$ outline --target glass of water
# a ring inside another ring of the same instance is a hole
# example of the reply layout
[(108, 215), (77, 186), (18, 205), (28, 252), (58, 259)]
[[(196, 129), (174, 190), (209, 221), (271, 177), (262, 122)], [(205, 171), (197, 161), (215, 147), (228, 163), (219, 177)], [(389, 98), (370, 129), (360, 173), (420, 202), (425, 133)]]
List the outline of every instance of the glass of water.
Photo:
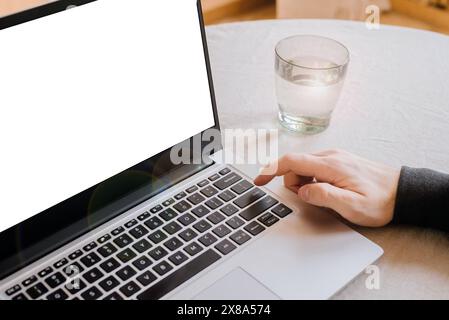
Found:
[(315, 134), (323, 131), (329, 126), (332, 114), (338, 102), (343, 85), (350, 58), (348, 49), (337, 41), (324, 37), (309, 35), (298, 35), (281, 40), (276, 47), (275, 69), (276, 73), (276, 91), (279, 108), (279, 118), (282, 125), (290, 130), (304, 134)]

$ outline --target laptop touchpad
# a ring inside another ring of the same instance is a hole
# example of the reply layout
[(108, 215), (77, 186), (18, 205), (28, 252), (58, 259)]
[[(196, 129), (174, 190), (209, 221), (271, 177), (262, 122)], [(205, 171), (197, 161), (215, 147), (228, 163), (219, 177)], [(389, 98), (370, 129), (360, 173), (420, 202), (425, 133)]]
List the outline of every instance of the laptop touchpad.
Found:
[(213, 284), (194, 297), (194, 300), (279, 300), (280, 298), (260, 282), (247, 272), (241, 268), (236, 268)]

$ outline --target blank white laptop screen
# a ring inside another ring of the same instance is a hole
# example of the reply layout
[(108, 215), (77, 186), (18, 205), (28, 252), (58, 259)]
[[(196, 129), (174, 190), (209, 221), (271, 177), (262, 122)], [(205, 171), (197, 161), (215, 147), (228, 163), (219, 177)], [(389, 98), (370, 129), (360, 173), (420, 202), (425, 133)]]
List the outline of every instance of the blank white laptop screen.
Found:
[(196, 134), (215, 126), (197, 8), (195, 0), (150, 1), (146, 0), (101, 0), (0, 31), (0, 232)]

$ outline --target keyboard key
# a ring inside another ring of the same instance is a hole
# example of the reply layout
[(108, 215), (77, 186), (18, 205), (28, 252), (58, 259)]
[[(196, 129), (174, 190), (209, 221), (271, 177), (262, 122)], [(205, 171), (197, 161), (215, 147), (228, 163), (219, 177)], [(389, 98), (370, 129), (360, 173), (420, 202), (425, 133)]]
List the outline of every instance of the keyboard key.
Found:
[(125, 247), (133, 242), (132, 238), (126, 234), (124, 234), (120, 236), (113, 240), (114, 243), (121, 248)]
[(236, 249), (236, 246), (233, 244), (228, 240), (224, 240), (214, 247), (224, 255), (226, 255)]
[(105, 297), (103, 300), (123, 300), (123, 299), (117, 292), (113, 292), (113, 293)]
[(223, 202), (217, 198), (215, 197), (214, 197), (205, 202), (205, 203), (209, 208), (213, 210), (216, 209), (222, 205), (223, 205)]
[(101, 237), (97, 240), (100, 244), (102, 244), (110, 240), (111, 238), (112, 237), (108, 234), (105, 235)]
[(219, 198), (225, 202), (228, 202), (236, 198), (236, 195), (234, 193), (229, 190), (226, 190), (224, 191), (218, 195)]
[(194, 242), (191, 243), (185, 247), (184, 246), (184, 251), (185, 251), (191, 256), (193, 256), (199, 253), (202, 249), (202, 248), (198, 243)]
[(219, 170), (219, 174), (223, 176), (226, 175), (232, 171), (228, 168), (226, 168), (222, 169), (220, 172)]
[(157, 279), (155, 275), (150, 271), (146, 271), (135, 279), (140, 282), (139, 283), (145, 287), (152, 283)]
[(183, 231), (179, 233), (179, 236), (186, 242), (188, 242), (193, 239), (197, 236), (197, 233), (191, 229), (189, 228), (188, 228)]
[(173, 219), (178, 215), (173, 209), (169, 208), (159, 214), (159, 215), (163, 220), (168, 221), (172, 220)]
[(185, 191), (190, 194), (198, 190), (198, 187), (197, 186), (193, 186), (189, 188)]
[(267, 212), (265, 213), (257, 219), (261, 222), (263, 222), (267, 220), (273, 216), (274, 215), (269, 212)]
[(151, 265), (152, 263), (150, 259), (144, 256), (140, 257), (134, 261), (133, 260), (133, 265), (139, 270), (141, 271), (145, 269)]
[(175, 200), (171, 198), (163, 202), (163, 206), (167, 207), (173, 204), (174, 202), (175, 204)]
[(226, 205), (220, 209), (220, 211), (228, 216), (231, 216), (237, 212), (238, 212), (239, 209), (233, 205), (232, 204), (228, 204)]
[(15, 294), (16, 293), (21, 290), (21, 289), (20, 285), (14, 285), (14, 286), (6, 290), (6, 295), (10, 296)]
[(146, 251), (152, 247), (152, 246), (147, 240), (143, 239), (142, 239), (137, 242), (138, 243), (133, 244), (133, 248), (140, 253), (142, 253)]
[(45, 277), (51, 273), (53, 272), (53, 268), (52, 267), (48, 267), (42, 270), (38, 273), (39, 277)]
[(146, 212), (142, 213), (142, 214), (138, 216), (138, 220), (141, 221), (143, 221), (147, 219), (151, 216), (151, 213), (147, 212)]
[(54, 267), (54, 268), (58, 269), (68, 264), (68, 260), (65, 258), (62, 259), (58, 261), (53, 265)]
[(132, 277), (136, 274), (136, 272), (133, 268), (129, 266), (128, 266), (123, 267), (123, 268), (116, 272), (116, 274), (121, 280), (125, 281)]
[(156, 261), (160, 260), (161, 259), (167, 255), (169, 253), (166, 250), (159, 246), (149, 252), (149, 255)]
[(134, 226), (138, 223), (137, 220), (134, 219), (130, 221), (125, 224), (125, 227), (128, 228), (128, 229), (133, 227)]
[(68, 299), (68, 295), (61, 289), (58, 289), (58, 290), (48, 295), (47, 295), (46, 299), (52, 301), (62, 301)]
[(159, 230), (149, 235), (148, 237), (154, 244), (158, 244), (159, 243), (167, 238), (167, 236), (163, 231)]
[(32, 284), (36, 282), (37, 281), (37, 277), (36, 276), (32, 276), (28, 278), (22, 282), (23, 286), (27, 287)]
[(198, 183), (199, 188), (200, 187), (204, 187), (209, 184), (209, 181), (208, 180), (204, 180)]
[(186, 201), (184, 199), (173, 206), (179, 213), (182, 213), (190, 209), (191, 209), (192, 206)]
[(245, 224), (245, 222), (241, 219), (237, 217), (233, 217), (226, 221), (226, 224), (230, 226), (231, 228), (236, 229), (237, 229)]
[(155, 300), (161, 298), (171, 291), (176, 288), (214, 263), (220, 259), (220, 255), (212, 250), (208, 250), (169, 275), (168, 276), (137, 296), (137, 299), (142, 300)]
[(274, 213), (281, 218), (283, 218), (287, 216), (288, 215), (293, 212), (292, 210), (283, 204), (280, 204), (273, 208), (272, 211)]
[(182, 225), (186, 226), (196, 221), (196, 219), (195, 217), (188, 213), (186, 213), (177, 219)]
[(231, 239), (238, 244), (241, 245), (245, 243), (251, 239), (251, 238), (245, 231), (239, 230), (230, 236)]
[(167, 273), (174, 268), (167, 262), (165, 261), (162, 262), (153, 267), (153, 270), (161, 276), (165, 275)]
[(117, 249), (112, 243), (108, 243), (97, 249), (97, 251), (101, 256), (106, 257), (110, 256), (111, 255), (117, 251)]
[(200, 191), (204, 196), (205, 196), (209, 198), (213, 196), (219, 192), (214, 188), (215, 187), (209, 186), (204, 188)]
[(220, 175), (219, 174), (215, 174), (211, 176), (208, 178), (210, 181), (215, 181), (219, 179), (220, 179)]
[(138, 282), (142, 284), (143, 286), (147, 286), (153, 282), (157, 279), (155, 275), (149, 271), (146, 271), (141, 275), (136, 278)]
[(255, 188), (244, 194), (232, 202), (241, 208), (244, 208), (255, 202), (264, 196), (265, 196), (265, 192), (258, 188)]
[(248, 225), (244, 227), (244, 229), (254, 236), (258, 235), (260, 233), (265, 230), (265, 226), (264, 228), (262, 225), (255, 221), (252, 222), (248, 224)]
[(58, 272), (54, 274), (45, 279), (45, 281), (49, 287), (53, 289), (64, 283), (66, 280), (66, 278), (59, 272)]
[(260, 218), (259, 217), (259, 221), (263, 223), (265, 226), (269, 227), (273, 225), (279, 221), (280, 219), (269, 213), (268, 215), (265, 215)]
[(102, 295), (101, 291), (96, 287), (92, 287), (88, 289), (81, 294), (81, 297), (86, 300), (95, 300), (99, 299)]
[(48, 292), (48, 289), (41, 283), (37, 283), (37, 284), (33, 286), (26, 290), (26, 292), (32, 299), (36, 299)]
[(102, 278), (104, 274), (97, 268), (94, 268), (90, 270), (83, 274), (83, 278), (89, 283), (91, 284)]
[(94, 265), (100, 261), (102, 259), (95, 253), (90, 253), (79, 260), (83, 263), (84, 267), (85, 266), (88, 268)]
[(135, 239), (139, 239), (147, 234), (148, 234), (148, 230), (144, 227), (140, 225), (139, 225), (130, 230), (129, 232), (133, 238), (134, 237)]
[(120, 252), (116, 257), (124, 263), (125, 263), (131, 260), (136, 257), (136, 253), (132, 250), (128, 248)]
[(167, 233), (171, 235), (176, 233), (177, 232), (183, 228), (176, 222), (174, 221), (163, 227), (163, 228)]
[(198, 232), (202, 233), (206, 231), (212, 227), (212, 225), (205, 220), (201, 220), (193, 225), (193, 228), (197, 230)]
[(193, 194), (187, 198), (188, 201), (194, 205), (196, 205), (204, 201), (206, 198), (199, 194), (199, 193), (195, 193)]
[(114, 276), (110, 276), (108, 277), (100, 282), (99, 281), (99, 286), (106, 292), (108, 292), (112, 290), (120, 284), (120, 282)]
[(18, 300), (16, 301), (23, 300), (28, 300), (28, 298), (22, 293), (21, 293), (17, 295), (12, 298), (12, 300)]
[(179, 194), (175, 195), (175, 199), (178, 200), (179, 200), (187, 196), (188, 195), (184, 192), (180, 192)]
[(255, 218), (270, 208), (278, 203), (278, 201), (270, 196), (268, 196), (242, 211), (239, 215), (248, 221), (253, 219)]
[(80, 279), (78, 278), (74, 278), (76, 279), (73, 279), (68, 283), (65, 284), (65, 288), (70, 294), (74, 295), (86, 288), (86, 284)]
[(70, 254), (69, 257), (72, 260), (74, 260), (78, 258), (83, 255), (83, 252), (80, 250), (76, 250), (76, 251)]
[(240, 195), (249, 190), (253, 187), (253, 184), (246, 180), (243, 180), (232, 187), (231, 190), (237, 194)]
[(122, 231), (123, 233), (125, 229), (123, 227), (119, 227), (115, 229), (110, 233), (114, 236), (116, 236), (122, 233)]
[(191, 212), (195, 214), (198, 218), (200, 218), (206, 215), (211, 211), (204, 206), (202, 205), (199, 206), (191, 210)]
[(120, 290), (126, 297), (130, 297), (135, 294), (140, 290), (140, 287), (133, 281), (130, 282), (120, 288)]
[(153, 214), (158, 212), (162, 210), (164, 208), (160, 205), (158, 205), (150, 209), (150, 212), (153, 213)]
[(231, 173), (227, 175), (214, 183), (214, 186), (221, 190), (227, 189), (229, 187), (241, 180), (243, 178), (238, 175), (234, 173)]
[(163, 221), (157, 217), (153, 217), (149, 219), (144, 223), (149, 229), (153, 230), (163, 225)]
[(183, 252), (179, 251), (178, 252), (170, 256), (168, 259), (176, 266), (181, 264), (187, 260), (188, 260), (188, 258)]
[(206, 218), (214, 224), (217, 224), (225, 220), (225, 216), (218, 212), (215, 212), (211, 214)]
[(100, 266), (106, 273), (110, 273), (119, 267), (120, 267), (120, 263), (114, 258), (111, 258), (100, 264)]
[(83, 250), (86, 252), (88, 252), (92, 250), (97, 247), (97, 244), (94, 242), (92, 242), (87, 245), (83, 247)]
[(221, 238), (222, 238), (230, 233), (231, 231), (228, 227), (224, 225), (221, 225), (212, 230), (212, 232)]
[(217, 238), (210, 233), (207, 233), (198, 239), (198, 241), (206, 247), (211, 245), (217, 241)]
[(171, 238), (167, 241), (163, 245), (171, 251), (174, 251), (179, 248), (183, 245), (183, 242), (176, 237), (172, 237), (174, 238)]
[(78, 262), (74, 262), (63, 269), (65, 274), (68, 276), (74, 276), (79, 275), (82, 271), (83, 273), (84, 269)]

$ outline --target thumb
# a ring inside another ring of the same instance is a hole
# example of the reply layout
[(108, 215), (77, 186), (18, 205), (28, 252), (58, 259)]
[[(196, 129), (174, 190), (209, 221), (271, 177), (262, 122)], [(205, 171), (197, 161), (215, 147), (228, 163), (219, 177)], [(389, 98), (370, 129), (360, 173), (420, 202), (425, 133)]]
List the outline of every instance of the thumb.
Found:
[(350, 191), (336, 187), (330, 184), (326, 183), (315, 183), (306, 185), (300, 188), (298, 192), (299, 197), (305, 202), (316, 206), (325, 207), (332, 209), (340, 214), (344, 216), (356, 196), (356, 194)]

